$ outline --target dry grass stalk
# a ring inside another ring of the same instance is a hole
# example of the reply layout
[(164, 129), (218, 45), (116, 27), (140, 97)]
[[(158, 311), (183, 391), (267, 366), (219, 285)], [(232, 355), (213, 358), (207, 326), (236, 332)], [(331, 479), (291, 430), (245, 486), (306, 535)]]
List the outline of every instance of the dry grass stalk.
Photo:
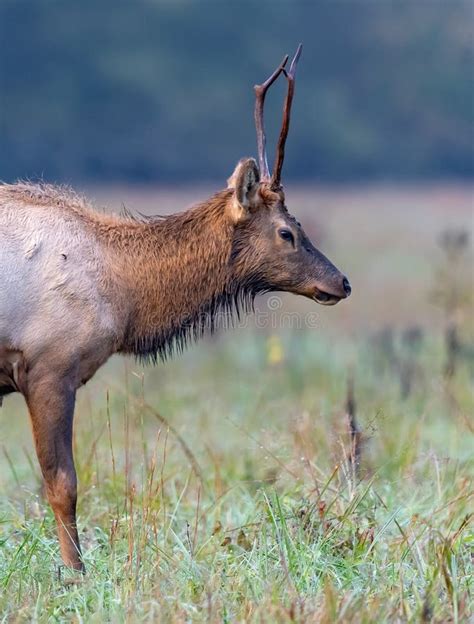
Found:
[(354, 481), (360, 479), (360, 468), (362, 456), (362, 433), (356, 417), (356, 405), (354, 387), (354, 378), (351, 372), (348, 377), (347, 386), (346, 409), (351, 443), (349, 455), (349, 460), (351, 471)]

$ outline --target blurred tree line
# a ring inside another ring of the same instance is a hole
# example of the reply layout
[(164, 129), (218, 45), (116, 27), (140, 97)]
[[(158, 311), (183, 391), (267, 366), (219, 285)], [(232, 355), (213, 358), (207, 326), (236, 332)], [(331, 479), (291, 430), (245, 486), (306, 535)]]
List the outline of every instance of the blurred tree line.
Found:
[[(366, 1), (238, 0), (231, 1), (155, 0), (80, 0), (2, 0), (0, 4), (0, 179), (7, 180), (26, 176), (69, 181), (163, 181), (226, 179), (239, 157), (256, 153), (253, 121), (253, 83), (262, 81), (279, 62), (285, 52), (293, 53), (299, 40), (303, 42), (285, 169), (285, 180), (344, 180), (392, 178), (467, 177), (473, 175), (472, 3), (455, 0), (371, 2)], [(279, 126), (285, 84), (282, 79), (268, 98), (267, 131), (270, 136), (270, 157)]]

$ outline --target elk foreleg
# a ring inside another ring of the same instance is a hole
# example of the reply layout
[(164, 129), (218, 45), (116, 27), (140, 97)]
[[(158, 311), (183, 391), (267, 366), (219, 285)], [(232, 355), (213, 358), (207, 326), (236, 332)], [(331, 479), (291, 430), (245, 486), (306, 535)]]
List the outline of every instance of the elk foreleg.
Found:
[(30, 414), (36, 450), (43, 477), (46, 495), (55, 515), (62, 558), (65, 564), (77, 570), (84, 571), (76, 522), (77, 483), (72, 450), (73, 418), (75, 399), (75, 386), (67, 376), (58, 377), (47, 373), (43, 375), (36, 375), (28, 380), (26, 398)]

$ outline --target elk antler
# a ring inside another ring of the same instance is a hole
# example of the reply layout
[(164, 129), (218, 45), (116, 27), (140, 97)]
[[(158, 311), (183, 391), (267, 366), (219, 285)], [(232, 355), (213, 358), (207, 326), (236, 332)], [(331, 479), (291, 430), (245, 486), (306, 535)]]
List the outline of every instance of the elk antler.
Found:
[[(302, 44), (300, 44), (291, 63), (289, 71), (285, 69), (289, 56), (286, 55), (279, 66), (265, 82), (259, 85), (255, 85), (254, 89), (256, 94), (255, 115), (255, 120), (257, 136), (258, 155), (259, 167), (262, 181), (269, 182), (272, 189), (278, 189), (281, 185), (280, 181), (281, 173), (284, 157), (284, 150), (289, 128), (291, 106), (294, 93), (294, 85), (296, 66), (302, 51)], [(266, 93), (270, 86), (274, 83), (283, 72), (288, 81), (288, 89), (284, 107), (282, 126), (279, 137), (273, 174), (271, 177), (269, 171), (266, 152), (266, 140), (263, 117), (264, 105)]]
[(302, 44), (299, 44), (295, 55), (292, 61), (288, 73), (283, 67), (283, 72), (288, 82), (288, 88), (283, 111), (283, 117), (281, 130), (277, 146), (277, 151), (271, 181), (271, 188), (276, 189), (280, 188), (281, 184), (281, 174), (284, 158), (286, 140), (288, 135), (290, 119), (291, 107), (294, 93), (295, 83), (296, 66), (300, 57), (302, 50)]
[(266, 153), (266, 139), (264, 125), (263, 115), (266, 92), (284, 70), (289, 57), (290, 56), (286, 55), (279, 66), (265, 82), (259, 85), (255, 85), (254, 88), (256, 95), (255, 111), (254, 115), (255, 119), (257, 137), (258, 157), (260, 173), (262, 181), (270, 181), (270, 176)]

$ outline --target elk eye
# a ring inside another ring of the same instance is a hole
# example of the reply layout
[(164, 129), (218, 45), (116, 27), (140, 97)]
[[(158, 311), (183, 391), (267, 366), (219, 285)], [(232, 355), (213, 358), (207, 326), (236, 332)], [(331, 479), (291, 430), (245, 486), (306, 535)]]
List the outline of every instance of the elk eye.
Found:
[(294, 238), (293, 234), (290, 230), (286, 229), (280, 229), (279, 232), (280, 237), (284, 240), (293, 244), (294, 244)]

